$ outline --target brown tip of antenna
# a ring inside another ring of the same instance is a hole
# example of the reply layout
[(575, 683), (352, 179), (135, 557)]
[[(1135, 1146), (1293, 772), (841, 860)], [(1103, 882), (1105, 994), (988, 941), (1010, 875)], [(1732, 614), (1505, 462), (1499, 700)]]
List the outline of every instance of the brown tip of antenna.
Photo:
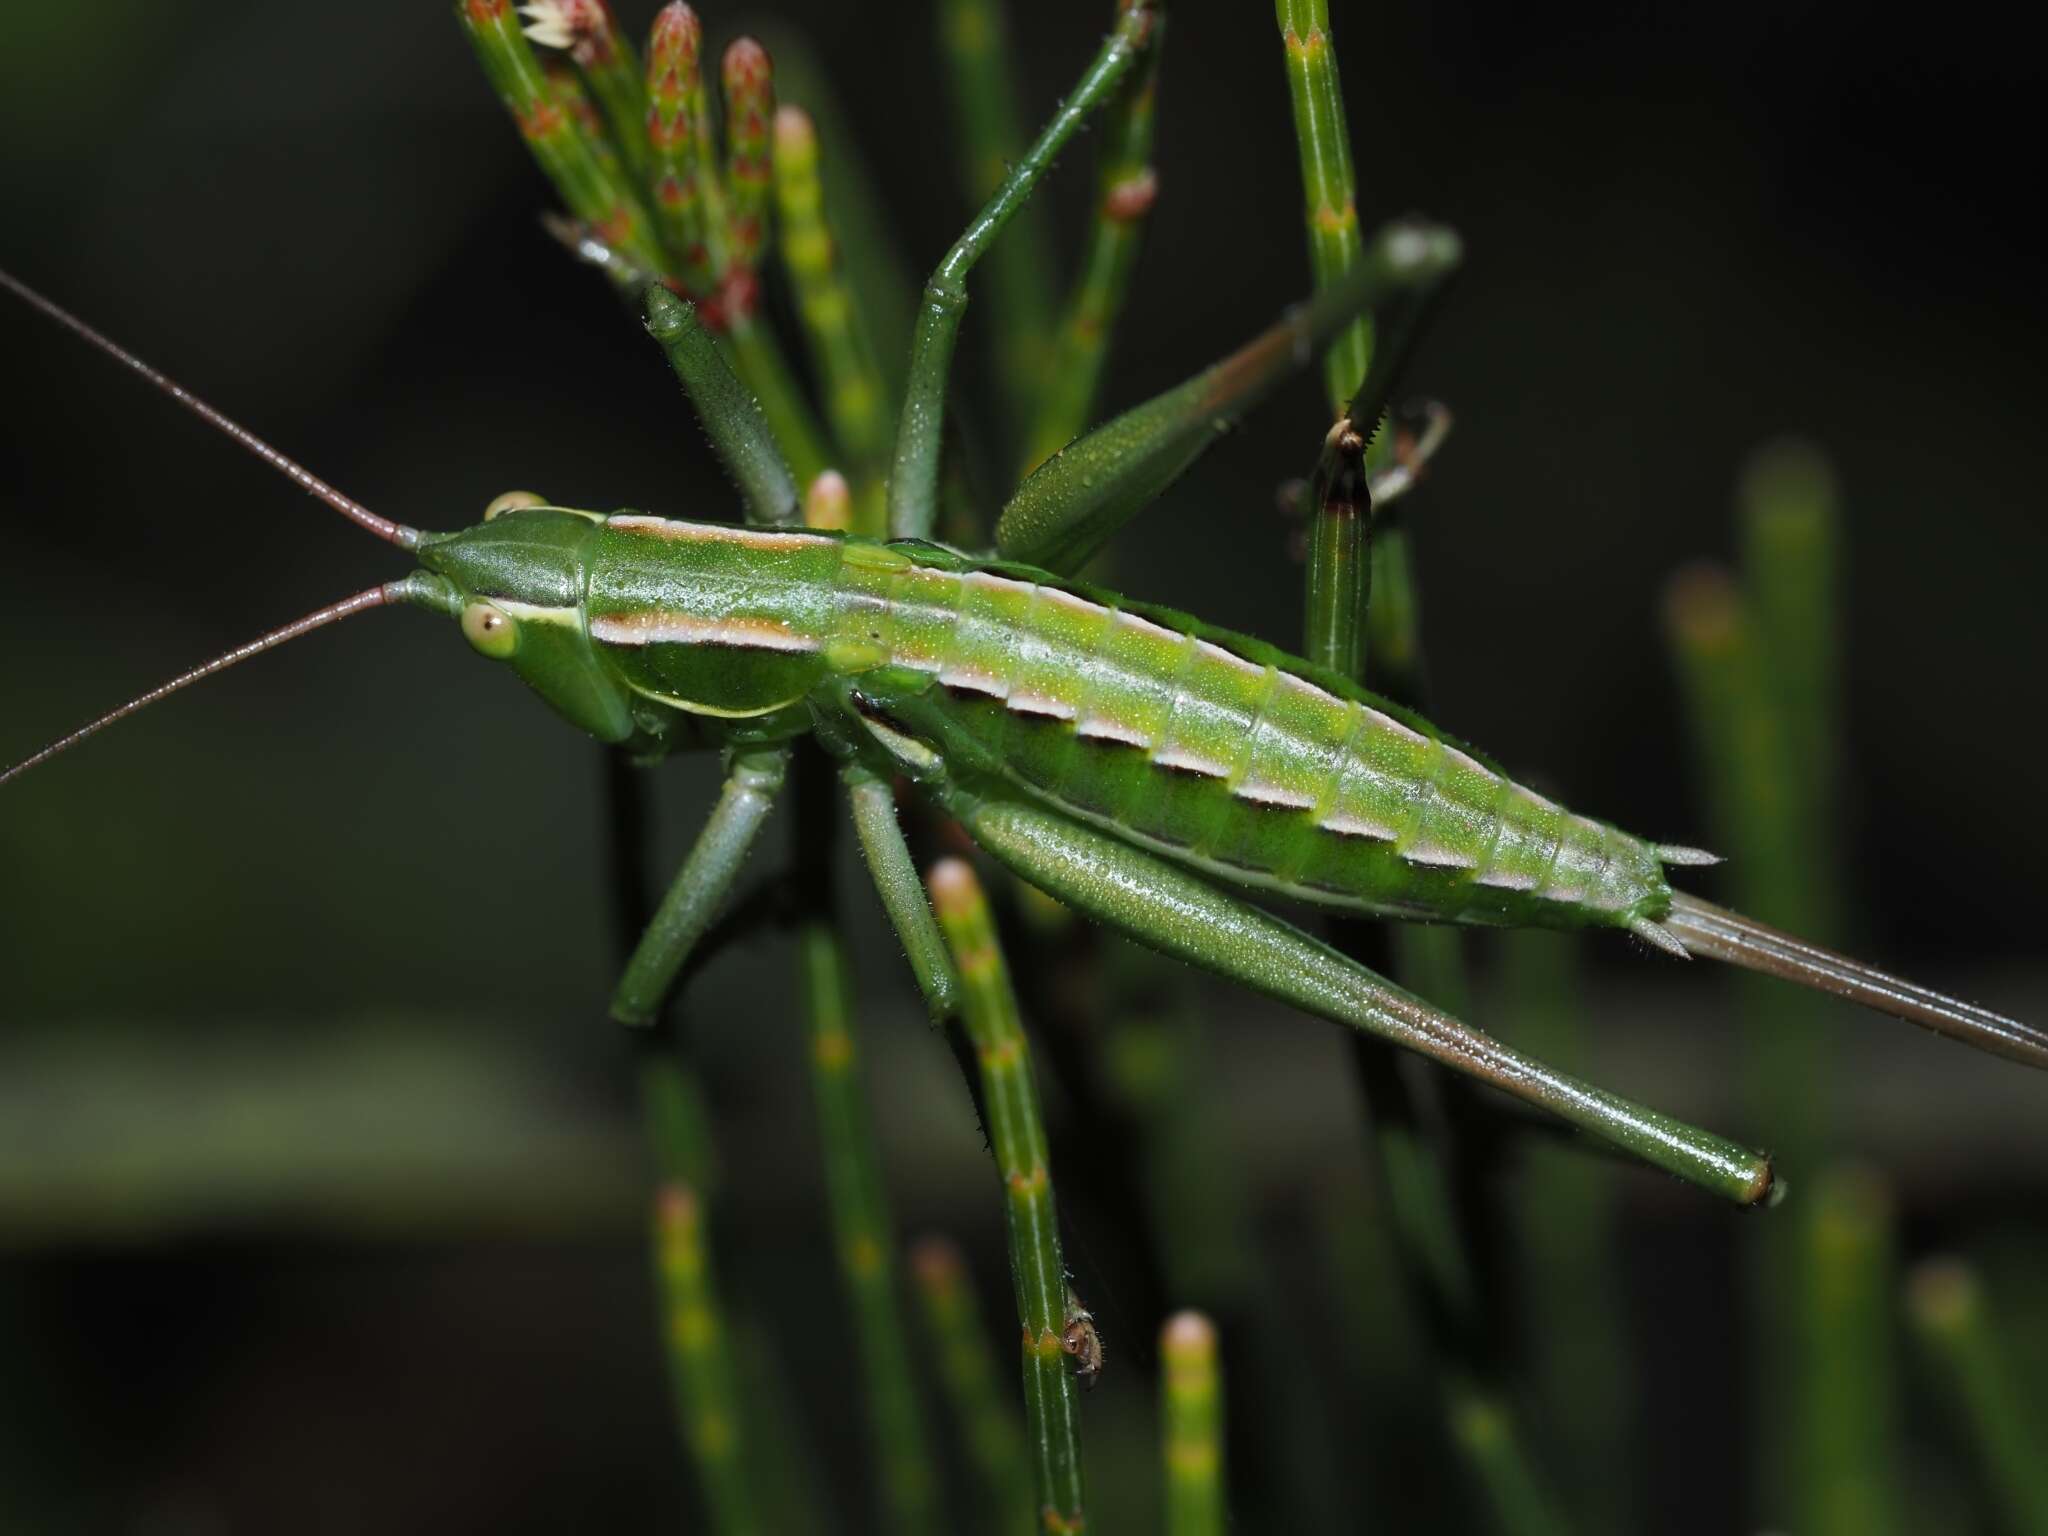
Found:
[(121, 720), (178, 691), (309, 632), (369, 609), (410, 599), (411, 588), (406, 580), (367, 589), (320, 609), (234, 649), (172, 679), (87, 724), (0, 773), (0, 787)]
[(1, 268), (0, 285), (30, 306), (136, 374), (332, 508), (386, 542), (408, 550), (417, 548), (423, 537), (420, 531), (376, 514), (332, 486), (161, 372)]

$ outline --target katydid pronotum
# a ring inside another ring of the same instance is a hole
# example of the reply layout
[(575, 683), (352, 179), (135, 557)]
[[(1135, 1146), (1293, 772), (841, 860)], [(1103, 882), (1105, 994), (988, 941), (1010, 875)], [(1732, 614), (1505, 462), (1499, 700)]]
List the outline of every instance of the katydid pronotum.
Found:
[[(956, 985), (895, 816), (897, 785), (929, 798), (999, 862), (1072, 907), (1154, 947), (1344, 1024), (1382, 1035), (1535, 1104), (1672, 1172), (1741, 1202), (1767, 1198), (1775, 1177), (1766, 1157), (1563, 1075), (1428, 1005), (1247, 899), (1245, 887), (1336, 911), (1462, 923), (1621, 928), (1662, 949), (1729, 960), (1858, 1000), (2024, 1062), (2048, 1066), (2048, 1035), (1827, 953), (1670, 889), (1664, 868), (1706, 859), (1561, 809), (1406, 711), (1281, 650), (1075, 582), (1075, 571), (1272, 384), (1363, 311), (1395, 335), (1458, 257), (1450, 231), (1413, 219), (1383, 229), (1358, 269), (1209, 370), (1073, 442), (1024, 481), (1003, 512), (987, 559), (934, 544), (949, 369), (969, 273), (1086, 115), (1111, 96), (1146, 51), (1152, 8), (1133, 4), (1061, 110), (932, 276), (915, 338), (887, 491), (888, 539), (803, 525), (803, 508), (834, 476), (801, 487), (754, 397), (704, 320), (732, 323), (730, 287), (706, 316), (638, 269), (617, 230), (585, 225), (580, 238), (622, 285), (631, 286), (743, 495), (745, 524), (581, 511), (509, 493), (472, 528), (432, 535), (386, 519), (337, 492), (10, 277), (4, 286), (155, 383), (367, 530), (417, 557), (414, 574), (355, 594), (183, 675), (0, 774), (0, 784), (161, 696), (329, 622), (379, 606), (412, 605), (453, 617), (479, 654), (507, 663), (571, 724), (648, 762), (684, 746), (724, 750), (726, 790), (618, 984), (611, 1011), (634, 1025), (652, 1019), (732, 886), (800, 742), (813, 738), (837, 763), (877, 888), (935, 1015), (951, 1012)], [(526, 87), (503, 63), (531, 57), (502, 7), (462, 7), (507, 100)], [(1366, 378), (1351, 416), (1369, 430), (1392, 379)], [(1378, 482), (1383, 497), (1406, 483), (1399, 468)]]

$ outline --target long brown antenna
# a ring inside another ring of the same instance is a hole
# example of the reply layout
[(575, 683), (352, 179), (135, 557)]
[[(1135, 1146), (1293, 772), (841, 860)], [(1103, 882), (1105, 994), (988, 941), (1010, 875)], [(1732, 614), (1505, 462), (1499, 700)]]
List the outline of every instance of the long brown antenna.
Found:
[(403, 580), (364, 590), (318, 610), (213, 659), (162, 684), (71, 733), (0, 773), (0, 787), (119, 721), (180, 690), (307, 633), (363, 611), (406, 599), (409, 583)]
[(332, 508), (385, 541), (409, 550), (418, 547), (422, 537), (420, 531), (376, 514), (332, 486), (135, 355), (0, 268), (0, 285), (29, 305), (135, 373)]

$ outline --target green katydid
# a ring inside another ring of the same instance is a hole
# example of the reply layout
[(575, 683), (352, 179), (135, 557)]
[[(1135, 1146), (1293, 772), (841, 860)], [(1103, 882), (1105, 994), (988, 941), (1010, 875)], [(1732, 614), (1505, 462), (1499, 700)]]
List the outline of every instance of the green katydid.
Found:
[[(1736, 1201), (1765, 1199), (1775, 1179), (1767, 1158), (1556, 1072), (1421, 1001), (1247, 899), (1238, 886), (1340, 911), (1466, 923), (1621, 928), (1674, 953), (1711, 955), (1844, 995), (2034, 1065), (2048, 1065), (2048, 1035), (1818, 950), (1671, 890), (1664, 869), (1706, 857), (1637, 838), (1537, 796), (1423, 720), (1281, 650), (1075, 582), (1071, 574), (1277, 380), (1361, 312), (1374, 311), (1390, 332), (1457, 260), (1456, 237), (1420, 220), (1389, 225), (1354, 272), (1211, 369), (1077, 440), (1031, 475), (1004, 510), (991, 559), (932, 544), (950, 360), (970, 272), (1088, 112), (1110, 96), (1144, 52), (1154, 13), (1134, 3), (1054, 120), (934, 273), (917, 328), (888, 492), (891, 539), (800, 526), (800, 453), (770, 430), (774, 372), (728, 305), (722, 346), (696, 310), (656, 282), (644, 287), (645, 314), (746, 499), (746, 524), (576, 510), (513, 494), (456, 533), (428, 534), (369, 512), (9, 277), (9, 289), (153, 381), (363, 527), (418, 558), (417, 571), (334, 604), (181, 676), (0, 774), (0, 784), (163, 695), (323, 625), (378, 606), (413, 605), (454, 619), (477, 652), (510, 666), (573, 726), (646, 760), (703, 744), (724, 750), (729, 772), (720, 801), (624, 972), (612, 1012), (635, 1025), (654, 1017), (729, 891), (778, 794), (793, 746), (812, 736), (838, 761), (878, 891), (935, 1014), (952, 1010), (957, 985), (895, 816), (893, 784), (904, 781), (957, 820), (990, 856), (1071, 906), (1157, 948), (1311, 1011), (1421, 1051)], [(634, 244), (652, 235), (583, 207), (592, 247), (633, 285), (649, 266)], [(507, 6), (469, 4), (461, 14), (493, 37), (501, 93), (527, 90)], [(546, 147), (573, 160), (573, 135)]]

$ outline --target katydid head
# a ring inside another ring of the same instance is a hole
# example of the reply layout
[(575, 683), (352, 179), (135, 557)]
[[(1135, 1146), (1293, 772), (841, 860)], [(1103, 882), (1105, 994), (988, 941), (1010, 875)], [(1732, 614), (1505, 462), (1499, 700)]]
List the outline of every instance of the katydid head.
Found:
[(490, 504), (481, 523), (453, 534), (429, 534), (379, 515), (347, 496), (163, 374), (3, 270), (0, 286), (118, 362), (366, 531), (418, 557), (422, 568), (409, 576), (355, 593), (176, 676), (0, 772), (1, 785), (170, 694), (311, 631), (373, 608), (403, 604), (455, 616), (472, 646), (487, 658), (508, 661), (560, 714), (605, 741), (624, 741), (635, 732), (625, 692), (599, 666), (581, 623), (582, 548), (595, 523), (590, 515), (543, 507), (531, 493), (509, 493)]
[(577, 727), (609, 742), (624, 742), (636, 732), (630, 697), (599, 659), (585, 625), (584, 595), (590, 544), (602, 521), (593, 514), (549, 506), (530, 492), (509, 492), (492, 501), (482, 522), (454, 533), (423, 535), (416, 549), (423, 571), (416, 579), (418, 594), (408, 600), (455, 616), (470, 646), (487, 659), (508, 663), (553, 709)]

